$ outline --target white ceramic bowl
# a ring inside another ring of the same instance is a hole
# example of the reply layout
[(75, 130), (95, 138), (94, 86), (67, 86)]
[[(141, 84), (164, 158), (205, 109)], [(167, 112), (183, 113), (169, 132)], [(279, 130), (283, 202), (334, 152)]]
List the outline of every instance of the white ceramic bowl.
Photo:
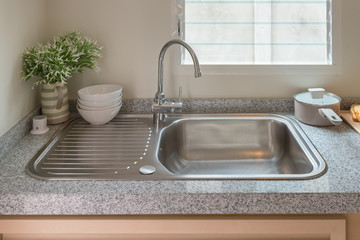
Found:
[(121, 96), (122, 92), (122, 86), (113, 84), (106, 84), (102, 85), (95, 85), (83, 88), (79, 90), (78, 91), (78, 96), (81, 100), (90, 101), (106, 101), (111, 100), (115, 98), (119, 98)]
[(105, 110), (118, 107), (122, 105), (121, 101), (118, 102), (114, 104), (109, 106), (99, 107), (91, 107), (84, 105), (83, 105), (79, 102), (77, 102), (79, 108), (83, 110), (94, 111)]
[(94, 125), (102, 125), (107, 123), (113, 119), (118, 113), (121, 107), (122, 106), (120, 106), (113, 108), (104, 110), (92, 111), (85, 110), (81, 109), (77, 106), (77, 109), (79, 113), (83, 118), (85, 120), (91, 124)]
[(112, 106), (114, 105), (122, 102), (122, 96), (120, 96), (120, 97), (105, 101), (87, 101), (83, 100), (78, 97), (77, 100), (81, 105), (94, 108), (98, 108)]

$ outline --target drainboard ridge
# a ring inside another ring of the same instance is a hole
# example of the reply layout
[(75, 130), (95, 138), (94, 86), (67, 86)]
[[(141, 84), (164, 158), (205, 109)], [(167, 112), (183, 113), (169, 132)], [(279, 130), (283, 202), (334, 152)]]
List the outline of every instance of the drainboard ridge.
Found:
[(141, 161), (146, 153), (151, 139), (152, 129), (146, 122), (136, 118), (115, 118), (106, 125), (94, 126), (79, 118), (68, 125), (64, 130), (64, 132), (49, 144), (47, 151), (35, 161), (33, 171), (36, 171), (36, 175), (47, 178), (56, 177), (66, 177), (73, 178), (80, 177), (99, 178), (103, 175), (109, 176), (114, 175), (114, 177), (124, 174)]

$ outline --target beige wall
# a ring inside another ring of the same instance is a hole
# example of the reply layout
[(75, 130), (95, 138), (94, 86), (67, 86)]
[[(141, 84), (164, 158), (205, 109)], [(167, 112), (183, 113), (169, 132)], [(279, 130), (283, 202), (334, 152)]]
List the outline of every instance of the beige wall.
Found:
[[(104, 46), (104, 57), (102, 61), (102, 70), (99, 74), (87, 72), (69, 83), (72, 98), (76, 97), (76, 89), (96, 83), (111, 82), (123, 84), (125, 97), (153, 97), (156, 90), (157, 74), (157, 58), (162, 45), (171, 38), (171, 0), (61, 0), (50, 0), (49, 10), (50, 16), (51, 36), (65, 31), (78, 30), (96, 39)], [(316, 75), (312, 74), (304, 75), (297, 74), (277, 75), (260, 75), (255, 72), (250, 75), (209, 75), (205, 73), (201, 79), (193, 79), (192, 74), (179, 75), (174, 69), (164, 77), (166, 93), (170, 96), (176, 95), (178, 85), (182, 85), (184, 97), (292, 97), (294, 93), (305, 90), (309, 87), (324, 87), (329, 91), (344, 97), (360, 97), (360, 84), (357, 84), (360, 71), (358, 56), (360, 56), (360, 48), (357, 43), (360, 38), (360, 28), (354, 28), (354, 23), (360, 22), (360, 16), (355, 9), (360, 9), (360, 1), (356, 0), (342, 1), (342, 25), (340, 31), (342, 31), (342, 50), (343, 66), (340, 73), (331, 75)], [(170, 65), (170, 61), (165, 59), (166, 66)]]
[(155, 94), (157, 79), (157, 57), (162, 46), (170, 37), (170, 0), (164, 0), (60, 0), (50, 0), (49, 5), (49, 36), (53, 36), (68, 31), (78, 30), (91, 38), (98, 40), (99, 44), (104, 46), (103, 53), (104, 56), (101, 62), (101, 72), (97, 73), (88, 71), (80, 75), (76, 75), (69, 83), (70, 97), (76, 97), (76, 89), (93, 84), (110, 83), (118, 83), (124, 86), (124, 97), (151, 97)]
[(21, 61), (21, 54), (25, 47), (43, 39), (44, 35), (45, 13), (45, 0), (0, 0), (0, 67), (1, 71), (0, 78), (0, 136), (8, 130), (32, 110), (33, 110), (38, 103), (36, 92), (31, 89), (31, 83), (25, 83), (20, 79)]

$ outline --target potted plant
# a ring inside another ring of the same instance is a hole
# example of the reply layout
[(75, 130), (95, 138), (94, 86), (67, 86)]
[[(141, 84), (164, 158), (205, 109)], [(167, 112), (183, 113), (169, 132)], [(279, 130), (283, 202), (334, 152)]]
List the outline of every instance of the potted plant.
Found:
[(32, 87), (42, 85), (41, 98), (42, 113), (48, 116), (48, 124), (56, 124), (68, 120), (69, 116), (68, 91), (67, 86), (67, 81), (71, 78), (74, 73), (81, 73), (86, 68), (98, 71), (97, 60), (102, 56), (100, 54), (102, 47), (98, 46), (97, 42), (85, 37), (82, 37), (79, 32), (72, 32), (54, 38), (53, 42), (45, 44), (37, 44), (25, 50), (22, 56), (23, 60), (22, 79), (26, 81), (34, 77), (38, 78)]

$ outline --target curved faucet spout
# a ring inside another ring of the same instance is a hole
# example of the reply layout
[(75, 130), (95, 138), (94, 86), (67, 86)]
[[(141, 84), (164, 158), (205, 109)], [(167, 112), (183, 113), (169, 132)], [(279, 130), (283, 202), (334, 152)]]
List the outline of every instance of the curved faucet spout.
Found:
[(157, 104), (161, 105), (162, 104), (166, 101), (165, 94), (163, 91), (163, 66), (164, 56), (166, 51), (170, 46), (174, 44), (178, 44), (184, 47), (188, 51), (191, 56), (193, 60), (194, 66), (194, 74), (195, 78), (199, 78), (201, 75), (200, 67), (198, 59), (193, 49), (185, 42), (181, 40), (173, 39), (175, 40), (171, 40), (164, 45), (160, 52), (158, 63), (158, 89), (154, 100)]

